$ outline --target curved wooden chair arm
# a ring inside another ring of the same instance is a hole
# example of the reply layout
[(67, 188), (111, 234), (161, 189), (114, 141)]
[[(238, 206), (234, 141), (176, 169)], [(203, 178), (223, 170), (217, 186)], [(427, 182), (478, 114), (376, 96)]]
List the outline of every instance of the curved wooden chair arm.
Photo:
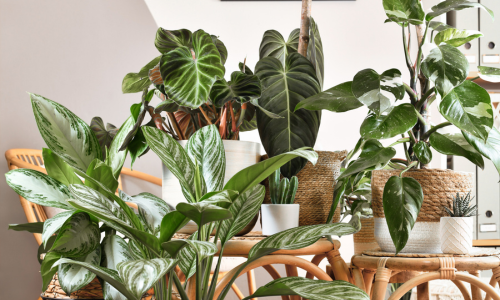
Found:
[(151, 183), (160, 186), (162, 186), (162, 179), (145, 173), (138, 171), (132, 170), (128, 168), (123, 167), (121, 172), (121, 176), (125, 175), (140, 179)]

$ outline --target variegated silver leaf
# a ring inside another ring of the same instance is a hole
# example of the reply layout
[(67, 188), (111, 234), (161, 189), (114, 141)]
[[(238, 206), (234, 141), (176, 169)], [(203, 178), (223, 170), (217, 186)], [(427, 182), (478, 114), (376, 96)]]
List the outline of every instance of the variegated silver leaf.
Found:
[(118, 131), (118, 132), (114, 138), (109, 149), (109, 155), (106, 160), (107, 164), (111, 167), (113, 171), (113, 175), (117, 178), (119, 176), (127, 155), (128, 150), (119, 151), (126, 138), (129, 132), (131, 131), (135, 124), (134, 118), (131, 115), (122, 125)]
[(190, 245), (187, 247), (191, 247), (194, 251), (198, 257), (199, 262), (203, 261), (204, 259), (213, 255), (218, 252), (218, 247), (213, 243), (211, 242), (192, 240), (189, 239), (185, 241)]
[(138, 205), (138, 210), (141, 217), (142, 217), (151, 233), (159, 237), (160, 232), (160, 228), (163, 217), (168, 213), (173, 210), (163, 199), (159, 198), (154, 195), (150, 193), (141, 193), (137, 195), (130, 197), (130, 202), (134, 203)]
[[(234, 199), (237, 197), (238, 193), (237, 191), (227, 190), (223, 190), (225, 191), (217, 192), (213, 192), (205, 194), (200, 200), (200, 202), (208, 203), (216, 205), (217, 204), (228, 203), (232, 203), (232, 199)], [(226, 207), (226, 205), (223, 206)]]
[(42, 242), (43, 240), (44, 247), (46, 247), (47, 242), (51, 236), (61, 228), (66, 221), (68, 219), (73, 215), (74, 211), (69, 211), (65, 212), (62, 212), (49, 219), (46, 220), (43, 225)]
[[(103, 266), (109, 269), (116, 270), (116, 265), (121, 262), (126, 261), (132, 260), (127, 243), (126, 244), (125, 240), (117, 235), (110, 235), (105, 238), (102, 243), (103, 254)], [(108, 283), (104, 281), (103, 288), (104, 300), (127, 300), (125, 296), (118, 291), (118, 290)]]
[(66, 257), (80, 257), (89, 253), (97, 248), (100, 242), (100, 233), (98, 225), (90, 220), (90, 218), (88, 214), (84, 212), (80, 212), (72, 215), (64, 224), (61, 228), (57, 237), (51, 249), (51, 251)]
[[(187, 279), (188, 279), (195, 274), (196, 270), (196, 253), (192, 247), (183, 247), (179, 252), (177, 257), (178, 261), (178, 265), (181, 270)], [(192, 241), (197, 239), (198, 234), (196, 231), (194, 234), (190, 236), (187, 240), (188, 240)]]
[[(82, 288), (90, 283), (94, 279), (96, 275), (92, 272), (88, 270), (84, 267), (80, 265), (72, 264), (60, 264), (58, 268), (58, 279), (62, 289), (68, 294), (72, 293)], [(101, 251), (100, 246), (90, 253), (84, 256), (79, 258), (75, 258), (75, 260), (79, 261), (96, 266), (100, 266), (101, 256)]]

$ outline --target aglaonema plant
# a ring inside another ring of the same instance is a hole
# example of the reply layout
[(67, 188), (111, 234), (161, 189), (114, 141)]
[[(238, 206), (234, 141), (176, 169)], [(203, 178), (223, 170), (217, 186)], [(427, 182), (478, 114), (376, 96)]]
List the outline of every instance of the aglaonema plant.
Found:
[[(7, 182), (17, 193), (32, 202), (40, 205), (61, 208), (65, 210), (43, 223), (11, 225), (11, 229), (42, 233), (43, 242), (38, 253), (45, 253), (41, 266), (44, 291), (56, 271), (61, 286), (65, 292), (70, 293), (84, 287), (97, 276), (102, 280), (105, 299), (120, 299), (138, 300), (153, 286), (156, 300), (176, 299), (195, 300), (225, 299), (230, 287), (243, 268), (251, 262), (280, 249), (298, 249), (313, 244), (325, 235), (344, 235), (354, 233), (357, 229), (348, 224), (327, 224), (294, 228), (268, 237), (255, 245), (249, 253), (248, 261), (239, 268), (227, 285), (215, 291), (225, 245), (232, 237), (248, 224), (257, 213), (264, 198), (264, 187), (259, 183), (291, 159), (302, 157), (315, 163), (318, 155), (310, 148), (302, 148), (276, 156), (240, 171), (224, 185), (225, 155), (223, 144), (215, 125), (204, 127), (191, 136), (185, 149), (173, 138), (157, 128), (145, 127), (141, 129), (149, 146), (180, 181), (186, 201), (173, 209), (161, 199), (146, 192), (131, 197), (120, 190), (116, 196), (117, 179), (128, 151), (118, 151), (134, 122), (131, 117), (123, 124), (110, 145), (106, 159), (102, 161), (102, 150), (93, 132), (88, 125), (62, 105), (38, 95), (30, 94), (37, 125), (48, 147), (43, 152), (47, 174), (27, 169), (15, 169), (6, 174)], [(271, 295), (297, 295), (318, 300), (329, 299), (341, 293), (343, 299), (370, 299), (363, 291), (351, 284), (341, 281), (331, 282), (294, 277), (275, 280), (260, 288), (252, 297), (263, 297)], [(198, 231), (186, 240), (174, 238), (175, 233), (190, 220), (198, 225)], [(212, 280), (210, 280), (213, 258), (219, 251), (219, 257)], [(185, 276), (187, 285), (181, 282), (175, 269), (177, 265)], [(126, 204), (136, 204), (137, 212)], [(215, 230), (215, 235), (212, 240), (210, 234)]]
[[(487, 91), (473, 81), (478, 78), (467, 79), (469, 72), (469, 64), (466, 57), (456, 48), (483, 35), (479, 32), (457, 29), (433, 20), (437, 17), (451, 11), (473, 8), (485, 9), (493, 18), (493, 12), (482, 4), (466, 0), (446, 0), (433, 7), (429, 13), (425, 14), (420, 0), (382, 0), (383, 6), (388, 18), (386, 22), (395, 24), (401, 27), (402, 48), (410, 76), (409, 84), (403, 83), (400, 70), (392, 69), (379, 73), (371, 69), (366, 69), (357, 73), (352, 80), (341, 84), (303, 100), (295, 109), (320, 110), (324, 109), (336, 112), (349, 111), (363, 106), (368, 108), (369, 112), (360, 129), (361, 138), (347, 160), (360, 151), (359, 157), (348, 163), (337, 184), (331, 216), (353, 181), (369, 171), (385, 168), (401, 170), (400, 176), (391, 177), (385, 185), (383, 203), (387, 224), (397, 252), (401, 251), (405, 246), (423, 202), (423, 194), (420, 184), (414, 179), (402, 176), (405, 171), (417, 168), (428, 168), (432, 158), (431, 147), (442, 154), (463, 156), (481, 168), (484, 168), (484, 158), (490, 159), (500, 172), (500, 133), (493, 125), (493, 113), (491, 100)], [(489, 81), (500, 81), (500, 69), (480, 67), (480, 77)], [(428, 112), (432, 104), (436, 104), (441, 115), (447, 121), (437, 124), (431, 123)], [(412, 58), (410, 54), (411, 45), (410, 32), (414, 27), (417, 33), (417, 58)], [(395, 145), (403, 145), (405, 159), (395, 159)], [(450, 126), (460, 129), (458, 133), (441, 133), (439, 129)], [(400, 137), (392, 144), (385, 146), (380, 141)], [(423, 55), (426, 48), (432, 48), (428, 54)]]

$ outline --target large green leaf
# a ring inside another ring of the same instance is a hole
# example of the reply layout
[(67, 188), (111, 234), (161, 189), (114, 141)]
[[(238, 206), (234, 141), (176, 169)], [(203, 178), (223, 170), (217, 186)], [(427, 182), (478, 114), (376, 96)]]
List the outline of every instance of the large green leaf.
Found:
[(457, 11), (469, 8), (481, 8), (485, 10), (489, 13), (492, 18), (494, 17), (493, 11), (481, 4), (477, 2), (472, 2), (468, 0), (446, 0), (432, 7), (432, 11), (426, 15), (426, 20), (429, 21), (440, 15), (444, 14), (451, 11)]
[[(60, 264), (58, 268), (58, 279), (62, 289), (68, 294), (72, 293), (82, 288), (90, 283), (94, 279), (96, 275), (82, 266), (73, 264)], [(99, 266), (101, 261), (101, 251), (100, 246), (93, 251), (86, 255), (75, 259), (75, 260), (90, 264), (92, 265)]]
[(311, 16), (310, 21), (310, 34), (309, 32), (310, 39), (310, 43), (308, 44), (307, 55), (308, 59), (311, 61), (316, 71), (316, 75), (320, 84), (320, 90), (322, 90), (324, 79), (324, 57), (321, 37), (319, 31), (317, 24)]
[(102, 153), (102, 157), (105, 158), (106, 156), (106, 148), (110, 148), (112, 140), (117, 135), (118, 129), (113, 124), (107, 123), (105, 127), (102, 118), (98, 117), (94, 117), (91, 121), (90, 126), (94, 133), (100, 145)]
[(465, 81), (459, 86), (450, 91), (447, 96), (443, 98), (438, 108), (443, 117), (460, 129), (469, 133), (481, 139), (486, 140), (494, 122), (492, 106), (489, 93), (482, 87), (470, 81)]
[(88, 214), (83, 212), (79, 212), (72, 215), (64, 224), (61, 228), (52, 248), (51, 251), (67, 257), (80, 257), (85, 255), (96, 249), (100, 243), (100, 233), (98, 225), (92, 222)]
[(197, 161), (202, 175), (206, 184), (206, 188), (208, 192), (219, 191), (223, 189), (226, 165), (226, 160), (224, 146), (217, 128), (214, 124), (213, 125), (205, 126), (195, 132), (189, 139), (185, 149), (187, 153), (193, 162)]
[(231, 212), (228, 210), (212, 204), (203, 202), (193, 203), (184, 203), (182, 202), (177, 205), (176, 210), (181, 213), (188, 218), (192, 220), (200, 227), (210, 222), (219, 221), (231, 218), (232, 216)]
[(400, 23), (404, 22), (408, 22), (414, 25), (422, 24), (424, 20), (425, 14), (421, 2), (418, 0), (383, 0), (383, 4), (386, 14), (390, 20)]
[(358, 108), (364, 105), (354, 96), (352, 89), (352, 82), (346, 82), (312, 96), (305, 99), (295, 106), (295, 110), (303, 108), (310, 110), (320, 110), (325, 109), (334, 112), (344, 112)]
[(132, 197), (130, 202), (138, 204), (138, 210), (140, 215), (145, 221), (146, 225), (152, 234), (159, 237), (161, 224), (163, 218), (167, 214), (172, 210), (164, 200), (150, 193), (145, 192)]
[(51, 150), (71, 166), (84, 170), (86, 170), (92, 161), (96, 158), (101, 158), (101, 150), (97, 139), (88, 125), (65, 107), (53, 101), (38, 95), (30, 93), (33, 110), (40, 133), (46, 144)]
[[(305, 110), (293, 111), (299, 102), (318, 93), (320, 88), (314, 68), (309, 60), (297, 53), (292, 53), (286, 57), (284, 67), (277, 58), (269, 57), (261, 59), (256, 65), (256, 73), (260, 80), (263, 88), (259, 104), (266, 110), (278, 115), (283, 118), (271, 118), (261, 111), (257, 109), (257, 123), (262, 143), (267, 153), (271, 157), (303, 147), (313, 147), (316, 141), (322, 112)], [(304, 167), (307, 161), (303, 159), (297, 159), (288, 163), (281, 168), (282, 174), (287, 177), (295, 175)]]
[(127, 134), (131, 131), (134, 126), (134, 121), (133, 117), (129, 117), (122, 125), (118, 131), (118, 132), (114, 138), (109, 149), (109, 156), (106, 161), (108, 165), (112, 168), (115, 178), (118, 178), (126, 158), (129, 149), (122, 151), (120, 149), (125, 140)]
[[(149, 127), (143, 127), (142, 130), (149, 146), (159, 157), (167, 167), (179, 180), (185, 198), (190, 202), (196, 202), (195, 179), (195, 166), (187, 153), (181, 145), (169, 135), (155, 128)], [(203, 195), (206, 190), (204, 179), (201, 184), (204, 188), (202, 191)]]
[(478, 66), (479, 74), (480, 78), (486, 81), (496, 83), (500, 82), (500, 68), (487, 67), (483, 66)]
[(161, 229), (159, 241), (162, 244), (170, 240), (174, 235), (177, 232), (189, 222), (189, 219), (181, 213), (177, 211), (172, 211), (165, 215), (161, 223)]
[(42, 292), (45, 292), (47, 288), (53, 277), (57, 271), (57, 268), (53, 268), (54, 264), (61, 258), (61, 255), (54, 252), (47, 252), (41, 264), (41, 267), (40, 272), (42, 276)]
[(296, 53), (298, 48), (299, 36), (300, 30), (297, 28), (291, 32), (287, 41), (285, 41), (282, 35), (278, 31), (274, 30), (269, 30), (264, 33), (262, 41), (260, 45), (259, 52), (259, 58), (262, 59), (266, 57), (273, 57), (278, 59), (284, 67), (287, 56), (292, 53)]
[[(105, 194), (105, 190), (100, 186), (103, 185), (109, 190), (114, 191), (118, 188), (118, 182), (114, 175), (111, 167), (98, 159), (95, 159), (90, 165), (86, 173), (90, 177), (94, 179), (96, 181), (91, 181), (87, 180), (85, 181), (85, 185), (90, 187), (100, 192), (101, 193)], [(100, 184), (95, 183), (97, 180)]]
[(192, 35), (193, 42), (192, 49), (185, 46), (179, 47), (163, 55), (160, 62), (161, 75), (164, 80), (165, 91), (171, 99), (181, 105), (193, 108), (197, 108), (208, 101), (209, 91), (216, 79), (224, 77), (225, 69), (221, 62), (221, 58), (219, 53), (210, 36), (202, 30), (198, 30)]
[(82, 182), (79, 178), (74, 172), (73, 168), (71, 167), (58, 156), (51, 150), (43, 147), (42, 153), (44, 165), (48, 175), (52, 178), (68, 186), (71, 184), (82, 184)]
[(200, 262), (204, 260), (206, 258), (212, 256), (219, 250), (217, 246), (213, 243), (211, 242), (192, 240), (188, 239), (186, 240), (185, 240), (194, 251), (196, 254)]
[(73, 215), (74, 211), (68, 211), (66, 212), (62, 212), (49, 219), (46, 220), (43, 224), (43, 230), (42, 237), (43, 245), (46, 246), (49, 239), (54, 234), (62, 227), (69, 218)]
[(437, 91), (443, 96), (447, 94), (455, 87), (461, 84), (467, 78), (469, 70), (469, 64), (465, 56), (459, 50), (452, 46), (447, 44), (442, 44), (431, 50), (430, 54), (422, 61), (422, 70), (425, 76), (435, 83)]
[(391, 138), (404, 133), (411, 129), (417, 123), (418, 119), (417, 113), (412, 104), (405, 103), (394, 107), (387, 112), (389, 113), (378, 116), (374, 113), (369, 114), (360, 127), (361, 136), (365, 139), (384, 139)]
[(414, 178), (406, 177), (392, 176), (385, 185), (383, 196), (383, 206), (387, 224), (388, 225), (391, 237), (396, 248), (396, 253), (399, 253), (405, 246), (418, 215), (424, 199), (423, 191), (419, 183)]
[[(116, 270), (116, 265), (121, 262), (126, 261), (132, 260), (128, 247), (127, 243), (122, 238), (117, 235), (110, 235), (105, 238), (102, 243), (103, 255), (102, 263), (103, 267), (105, 267), (109, 269)], [(103, 287), (104, 300), (127, 300), (126, 297), (122, 294), (115, 288), (107, 282), (104, 282)]]
[(444, 42), (445, 43), (450, 45), (454, 47), (459, 47), (466, 43), (475, 39), (484, 36), (481, 32), (473, 30), (459, 30), (454, 28), (450, 28), (445, 30), (438, 33), (434, 39), (435, 44), (438, 45)]
[(243, 229), (258, 213), (265, 196), (265, 189), (261, 184), (257, 184), (236, 198), (229, 208), (233, 218), (222, 221), (220, 232), (219, 234), (222, 244), (226, 243), (230, 239)]
[(242, 103), (248, 102), (252, 99), (261, 97), (261, 88), (259, 78), (255, 75), (249, 75), (240, 71), (236, 71), (231, 74), (231, 81), (227, 82), (224, 78), (219, 79), (215, 82), (210, 91), (210, 98), (216, 107), (222, 107), (226, 103), (232, 100)]
[(472, 135), (465, 132), (462, 132), (465, 138), (468, 142), (471, 145), (480, 153), (492, 161), (496, 168), (500, 174), (500, 132), (494, 126), (489, 134), (488, 138), (485, 142), (477, 138)]
[(33, 203), (44, 206), (73, 210), (67, 201), (70, 197), (69, 188), (47, 175), (35, 170), (27, 169), (16, 169), (10, 171), (5, 175), (7, 183), (15, 192), (27, 200)]
[(228, 53), (227, 49), (221, 40), (219, 40), (217, 36), (213, 35), (211, 35), (212, 40), (216, 47), (220, 55), (220, 60), (222, 65), (224, 65), (227, 59)]
[(42, 233), (45, 222), (30, 222), (32, 223), (16, 224), (9, 224), (8, 228), (9, 230), (20, 231), (26, 231), (32, 233)]
[(128, 290), (135, 296), (133, 299), (140, 299), (147, 290), (148, 290), (170, 270), (176, 265), (176, 260), (165, 258), (153, 258), (155, 259), (141, 260), (125, 261), (118, 264), (117, 265), (118, 272)]
[(386, 71), (379, 75), (377, 72), (372, 69), (366, 69), (357, 73), (353, 79), (352, 86), (352, 92), (357, 99), (378, 115), (391, 107), (395, 101), (403, 99), (405, 90), (402, 80), (400, 71), (396, 69), (391, 69)]
[(300, 277), (286, 277), (271, 281), (271, 282), (261, 287), (253, 294), (243, 299), (243, 300), (247, 300), (260, 297), (287, 295), (297, 295), (305, 299), (316, 300), (370, 300), (369, 296), (364, 291), (352, 284), (344, 281), (339, 280), (329, 281), (308, 279)]
[(174, 30), (168, 30), (160, 27), (157, 31), (155, 41), (155, 47), (163, 54), (182, 46), (191, 47), (192, 43), (192, 32), (186, 29)]
[(480, 153), (475, 150), (473, 146), (470, 145), (461, 133), (447, 134), (443, 134), (435, 132), (430, 135), (429, 140), (431, 146), (439, 152), (446, 155), (455, 155), (464, 157), (481, 168), (484, 169), (484, 161)]

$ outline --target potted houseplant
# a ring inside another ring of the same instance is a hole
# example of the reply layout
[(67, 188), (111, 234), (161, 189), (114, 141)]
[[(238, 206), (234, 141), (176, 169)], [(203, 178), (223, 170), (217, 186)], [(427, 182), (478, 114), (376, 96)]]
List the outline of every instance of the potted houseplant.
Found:
[(440, 218), (440, 227), (441, 249), (443, 253), (460, 254), (468, 254), (472, 251), (473, 229), (473, 216), (475, 216), (477, 212), (477, 205), (471, 205), (473, 198), (468, 192), (466, 196), (462, 196), (458, 193), (453, 199), (453, 208), (443, 207), (448, 216)]
[[(130, 118), (122, 125), (112, 142), (105, 160), (101, 159), (102, 152), (96, 137), (88, 125), (62, 105), (38, 95), (30, 94), (33, 109), (39, 130), (54, 158), (52, 162), (60, 168), (47, 168), (48, 175), (29, 169), (17, 169), (6, 173), (7, 183), (20, 195), (36, 204), (66, 209), (44, 223), (30, 223), (12, 227), (42, 233), (45, 256), (40, 267), (44, 290), (57, 271), (59, 281), (65, 292), (70, 293), (88, 284), (97, 276), (103, 281), (104, 299), (121, 299), (138, 300), (153, 286), (155, 300), (172, 299), (190, 300), (199, 299), (224, 299), (238, 273), (233, 276), (227, 285), (216, 291), (220, 258), (211, 282), (209, 278), (213, 258), (217, 251), (222, 258), (225, 243), (248, 223), (259, 209), (264, 197), (264, 189), (259, 183), (289, 160), (299, 156), (315, 161), (317, 157), (316, 153), (306, 148), (283, 154), (244, 169), (231, 178), (224, 186), (220, 183), (213, 191), (208, 183), (223, 178), (225, 169), (216, 167), (225, 164), (223, 144), (215, 126), (205, 126), (189, 139), (195, 147), (208, 147), (211, 152), (220, 153), (216, 158), (217, 162), (197, 155), (196, 148), (183, 148), (169, 135), (158, 129), (149, 127), (141, 128), (149, 146), (178, 178), (188, 202), (178, 204), (175, 211), (161, 199), (147, 193), (129, 196), (122, 192), (116, 195), (117, 179), (128, 151), (118, 151), (134, 122)], [(280, 249), (296, 249), (313, 244), (324, 235), (341, 235), (354, 233), (357, 229), (349, 224), (327, 224), (287, 230), (272, 236), (254, 246), (247, 261), (239, 270), (258, 258)], [(255, 295), (259, 297), (281, 294), (302, 296), (315, 300), (323, 299), (327, 295), (342, 293), (345, 299), (369, 299), (368, 295), (353, 285), (343, 282), (316, 281), (304, 278), (288, 278), (273, 281), (257, 291)], [(197, 231), (189, 240), (175, 240), (172, 236), (191, 219), (199, 226)], [(178, 266), (190, 283), (183, 285), (174, 269)], [(137, 215), (125, 202), (135, 203), (138, 207)], [(214, 136), (210, 144), (201, 143), (206, 136)], [(214, 241), (210, 241), (210, 234), (215, 227), (217, 233)], [(311, 285), (312, 293), (297, 287)], [(321, 285), (321, 289), (313, 289), (316, 284)], [(106, 236), (101, 242), (101, 232)]]
[[(484, 164), (484, 158), (490, 159), (500, 171), (500, 154), (498, 144), (500, 133), (493, 125), (492, 104), (488, 93), (481, 87), (473, 82), (476, 78), (467, 79), (470, 64), (457, 47), (483, 34), (459, 30), (435, 21), (436, 17), (451, 11), (477, 7), (484, 9), (493, 17), (493, 12), (480, 3), (450, 0), (444, 1), (433, 7), (431, 13), (424, 13), (420, 0), (403, 1), (395, 0), (383, 0), (383, 6), (390, 22), (401, 27), (404, 54), (410, 75), (410, 84), (403, 83), (400, 70), (391, 69), (380, 74), (371, 69), (361, 70), (353, 79), (302, 101), (295, 109), (345, 111), (364, 106), (370, 110), (360, 129), (361, 138), (354, 151), (360, 153), (359, 158), (349, 163), (340, 177), (336, 189), (336, 195), (332, 210), (337, 207), (349, 181), (361, 172), (372, 171), (372, 206), (375, 219), (376, 238), (384, 251), (440, 252), (440, 244), (436, 234), (439, 229), (439, 220), (443, 213), (435, 207), (450, 206), (449, 197), (457, 192), (466, 193), (472, 186), (471, 174), (442, 170), (428, 169), (432, 158), (431, 147), (442, 154), (463, 156), (482, 168)], [(438, 105), (441, 116), (448, 121), (438, 124), (431, 124), (428, 112), (432, 104)], [(414, 61), (410, 55), (411, 43), (409, 31), (413, 26), (417, 32), (417, 55)], [(489, 68), (481, 71), (480, 76), (487, 81), (498, 77), (499, 69)], [(395, 145), (403, 146), (405, 159), (395, 159)], [(460, 130), (457, 134), (445, 134), (439, 130), (450, 125)], [(384, 145), (379, 141), (401, 137), (389, 145)], [(424, 55), (424, 49), (430, 49), (430, 53)]]
[(299, 227), (299, 216), (300, 204), (294, 204), (296, 194), (299, 183), (297, 177), (293, 176), (290, 180), (286, 177), (280, 180), (280, 170), (276, 170), (269, 178), (269, 187), (271, 200), (271, 204), (262, 204), (261, 208), (262, 220), (262, 231), (263, 235), (270, 235), (292, 228)]

